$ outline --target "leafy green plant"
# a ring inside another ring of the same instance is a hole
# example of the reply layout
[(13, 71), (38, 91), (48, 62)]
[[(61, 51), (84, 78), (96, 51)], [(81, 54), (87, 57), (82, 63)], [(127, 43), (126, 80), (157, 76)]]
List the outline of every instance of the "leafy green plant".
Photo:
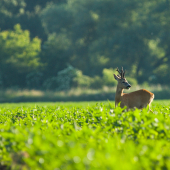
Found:
[(170, 108), (169, 101), (159, 102), (154, 102), (152, 107), (153, 113), (152, 113), (147, 109), (139, 110), (137, 109), (128, 111), (119, 107), (115, 108), (112, 106), (112, 102), (94, 103), (84, 103), (39, 103), (33, 104), (29, 103), (13, 104), (1, 104), (0, 115), (0, 159), (1, 166), (5, 166), (15, 170), (20, 169), (77, 169), (75, 170), (84, 169), (117, 169), (121, 170), (126, 169), (130, 169), (134, 170), (139, 169), (158, 169), (162, 170), (170, 168), (170, 155), (169, 151), (170, 147), (169, 141), (170, 135), (169, 129), (170, 119)]

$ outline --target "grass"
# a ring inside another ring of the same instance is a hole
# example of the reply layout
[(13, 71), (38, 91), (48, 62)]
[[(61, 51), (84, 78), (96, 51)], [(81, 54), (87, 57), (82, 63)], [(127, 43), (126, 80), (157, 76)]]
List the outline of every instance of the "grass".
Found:
[(72, 169), (77, 170), (81, 169), (94, 170), (102, 170), (106, 169), (111, 170), (125, 170), (147, 169), (158, 170), (158, 169), (165, 170), (170, 169), (170, 155), (169, 151), (170, 147), (170, 100), (161, 100), (159, 101), (154, 101), (152, 107), (153, 113), (148, 111), (148, 109), (138, 110), (138, 109), (127, 112), (120, 108), (114, 108), (114, 102), (110, 101), (98, 102), (79, 102), (31, 103), (7, 104), (9, 103), (0, 104), (0, 161), (1, 165), (0, 169), (27, 170), (31, 169), (42, 170), (48, 169), (53, 170)]
[[(16, 89), (12, 89), (0, 90), (0, 102), (3, 103), (7, 103), (28, 102), (45, 102), (50, 101), (48, 102), (63, 101), (104, 101), (108, 99), (109, 100), (114, 100), (115, 95), (116, 87), (111, 87), (113, 88), (107, 87), (106, 86), (101, 89), (96, 90), (92, 89), (79, 89), (81, 88), (72, 89), (65, 91), (51, 91), (31, 90), (26, 89), (24, 90)], [(136, 86), (132, 87), (130, 91), (125, 90), (124, 92), (127, 93), (144, 88), (154, 93), (155, 95), (155, 99), (169, 99), (170, 93), (170, 88), (167, 86), (156, 85), (154, 86), (146, 86), (148, 87), (142, 86)]]

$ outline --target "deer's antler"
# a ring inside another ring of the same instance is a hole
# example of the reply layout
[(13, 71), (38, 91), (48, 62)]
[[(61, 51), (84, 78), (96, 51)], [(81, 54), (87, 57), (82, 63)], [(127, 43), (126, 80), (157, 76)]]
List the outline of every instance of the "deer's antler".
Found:
[(125, 69), (124, 71), (122, 66), (122, 73), (124, 79), (125, 77)]
[(122, 75), (118, 68), (117, 66), (116, 72), (117, 70), (120, 75), (122, 78)]
[(120, 75), (122, 79), (123, 77), (124, 79), (125, 73), (124, 69), (123, 71), (123, 66), (121, 72), (119, 71), (118, 66), (116, 72), (117, 70)]

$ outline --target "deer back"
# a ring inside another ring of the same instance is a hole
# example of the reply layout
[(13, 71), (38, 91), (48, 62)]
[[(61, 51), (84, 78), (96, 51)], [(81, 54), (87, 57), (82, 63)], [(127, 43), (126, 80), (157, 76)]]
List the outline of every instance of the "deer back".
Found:
[(154, 94), (144, 89), (139, 90), (134, 92), (128, 93), (123, 93), (123, 95), (121, 99), (122, 107), (127, 106), (129, 108), (135, 108), (133, 107), (140, 108), (148, 107), (146, 106), (151, 104), (150, 103), (153, 101), (154, 97)]

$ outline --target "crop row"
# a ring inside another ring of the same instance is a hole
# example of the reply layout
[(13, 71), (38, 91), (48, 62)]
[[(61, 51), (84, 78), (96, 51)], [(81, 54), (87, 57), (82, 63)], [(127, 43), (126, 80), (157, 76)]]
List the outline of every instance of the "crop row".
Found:
[(12, 108), (8, 107), (1, 108), (0, 113), (0, 153), (1, 167), (17, 170), (18, 169), (50, 170), (75, 169), (73, 170), (87, 169), (91, 170), (98, 169), (118, 170), (155, 169), (170, 169), (170, 107), (165, 105), (155, 104), (153, 107), (153, 113), (147, 110), (149, 109), (127, 111), (120, 108), (113, 108), (107, 103), (97, 103), (96, 105), (83, 107), (78, 105), (76, 107), (58, 106), (36, 106), (24, 107), (24, 106)]

